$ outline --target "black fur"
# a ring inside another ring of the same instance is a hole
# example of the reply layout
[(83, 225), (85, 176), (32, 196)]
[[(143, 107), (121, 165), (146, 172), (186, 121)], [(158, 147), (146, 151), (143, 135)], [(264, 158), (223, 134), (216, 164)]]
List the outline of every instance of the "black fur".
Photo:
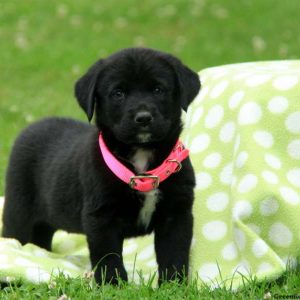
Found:
[[(183, 169), (159, 185), (160, 196), (148, 228), (137, 224), (137, 218), (143, 203), (143, 195), (119, 180), (106, 166), (99, 151), (98, 140), (99, 131), (103, 131), (103, 137), (111, 151), (128, 167), (134, 171), (130, 160), (137, 149), (147, 149), (152, 151), (153, 157), (147, 169), (151, 169), (161, 164), (170, 152), (181, 132), (181, 108), (186, 109), (201, 88), (198, 76), (174, 57), (164, 53), (144, 48), (129, 48), (121, 51), (96, 63), (88, 71), (76, 84), (75, 91), (76, 98), (90, 120), (95, 112), (96, 126), (65, 118), (49, 118), (36, 123), (25, 129), (17, 139), (13, 147), (7, 172), (5, 200), (3, 219), (3, 236), (16, 238), (23, 244), (30, 242), (50, 250), (53, 234), (58, 229), (86, 234), (92, 266), (97, 267), (95, 275), (97, 282), (106, 281), (115, 283), (117, 274), (125, 281), (127, 277), (122, 258), (122, 246), (125, 238), (148, 234), (154, 231), (156, 256), (159, 267), (159, 281), (172, 279), (176, 276), (182, 277), (188, 269), (188, 259), (192, 233), (193, 220), (192, 216), (193, 190), (195, 182), (193, 170), (189, 159), (183, 160)], [(137, 120), (137, 115), (140, 111), (149, 113), (152, 119), (144, 123)], [(147, 138), (143, 140), (140, 136), (148, 134)]]

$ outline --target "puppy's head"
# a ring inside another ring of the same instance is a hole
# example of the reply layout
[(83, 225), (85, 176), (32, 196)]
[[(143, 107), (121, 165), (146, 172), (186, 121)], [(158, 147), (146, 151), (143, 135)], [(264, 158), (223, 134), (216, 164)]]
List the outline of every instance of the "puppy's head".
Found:
[(97, 62), (88, 70), (86, 74), (77, 81), (75, 87), (75, 95), (80, 105), (86, 113), (89, 120), (96, 114), (96, 124), (100, 130), (111, 132), (117, 140), (127, 144), (137, 144), (161, 141), (174, 132), (180, 132), (181, 126), (181, 109), (187, 110), (188, 106), (197, 94), (200, 88), (200, 83), (198, 75), (184, 65), (176, 58), (166, 53), (144, 48), (130, 48), (121, 51)]

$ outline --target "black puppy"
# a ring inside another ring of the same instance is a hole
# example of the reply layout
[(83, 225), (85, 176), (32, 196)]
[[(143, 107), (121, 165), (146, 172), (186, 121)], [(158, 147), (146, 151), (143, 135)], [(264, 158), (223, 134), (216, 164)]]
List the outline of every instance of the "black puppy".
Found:
[(95, 111), (96, 127), (70, 119), (58, 118), (49, 118), (36, 123), (25, 129), (17, 139), (13, 147), (7, 172), (5, 200), (3, 219), (3, 236), (17, 239), (23, 244), (30, 242), (49, 250), (54, 232), (59, 229), (86, 234), (92, 267), (97, 267), (95, 274), (96, 281), (116, 282), (118, 276), (127, 281), (127, 277), (122, 258), (122, 246), (125, 238), (148, 234), (154, 231), (156, 256), (159, 268), (159, 281), (172, 279), (176, 277), (182, 278), (188, 270), (189, 252), (192, 235), (193, 219), (192, 215), (194, 174), (189, 158), (183, 159), (181, 171), (172, 175), (151, 191), (143, 193), (134, 189), (119, 179), (106, 164), (99, 149), (98, 138), (100, 130), (108, 148), (119, 161), (136, 174), (141, 174), (162, 164), (176, 143), (182, 129), (181, 116), (181, 109), (186, 109), (201, 88), (198, 75), (185, 66), (176, 58), (165, 53), (143, 48), (129, 48), (121, 51), (95, 63), (75, 85), (75, 96), (90, 121)]

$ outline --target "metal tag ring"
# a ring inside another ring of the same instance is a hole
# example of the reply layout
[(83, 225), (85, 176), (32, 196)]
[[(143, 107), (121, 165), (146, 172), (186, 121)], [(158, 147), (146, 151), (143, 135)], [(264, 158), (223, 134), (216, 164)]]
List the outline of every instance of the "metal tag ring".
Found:
[(170, 159), (166, 160), (169, 162), (173, 162), (177, 164), (177, 166), (175, 170), (174, 169), (174, 173), (175, 173), (179, 172), (182, 168), (182, 164), (178, 161), (175, 159)]

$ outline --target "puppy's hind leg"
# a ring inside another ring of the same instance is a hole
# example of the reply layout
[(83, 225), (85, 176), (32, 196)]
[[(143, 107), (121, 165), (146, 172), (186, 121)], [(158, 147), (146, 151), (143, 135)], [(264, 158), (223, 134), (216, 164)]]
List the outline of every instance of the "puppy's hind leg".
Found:
[(51, 245), (52, 239), (55, 229), (51, 226), (44, 222), (40, 222), (36, 220), (37, 217), (41, 217), (38, 213), (34, 212), (33, 202), (33, 197), (29, 196), (30, 194), (23, 193), (19, 186), (19, 190), (7, 188), (6, 191), (3, 215), (3, 225), (2, 236), (8, 238), (13, 238), (18, 240), (23, 245), (27, 243), (32, 243), (49, 251), (51, 250)]
[(33, 231), (32, 238), (31, 242), (36, 245), (45, 249), (49, 251), (51, 251), (51, 249), (52, 239), (56, 229), (44, 222), (37, 222), (33, 227)]
[(6, 196), (3, 213), (3, 225), (2, 236), (6, 238), (12, 238), (16, 239), (23, 245), (31, 241), (32, 233), (32, 229), (33, 229), (30, 211), (28, 211), (28, 207), (24, 205), (27, 201), (27, 199), (22, 199), (23, 197), (19, 195), (12, 195), (7, 193)]
[(19, 240), (21, 244), (25, 244), (31, 241), (33, 226), (33, 215), (34, 191), (32, 188), (33, 185), (30, 179), (28, 172), (29, 169), (27, 165), (23, 165), (14, 161), (14, 157), (9, 165), (6, 180), (5, 199), (3, 213), (3, 225), (2, 236), (8, 238), (13, 238)]

